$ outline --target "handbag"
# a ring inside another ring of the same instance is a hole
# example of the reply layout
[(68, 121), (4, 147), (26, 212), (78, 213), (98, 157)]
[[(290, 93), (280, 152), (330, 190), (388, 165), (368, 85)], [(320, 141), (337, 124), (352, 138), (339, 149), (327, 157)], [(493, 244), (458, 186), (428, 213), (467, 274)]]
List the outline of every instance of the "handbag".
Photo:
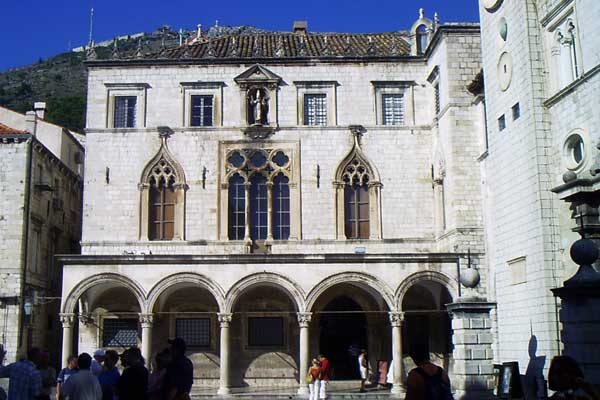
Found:
[(313, 374), (312, 376), (310, 370), (306, 376), (305, 380), (306, 384), (312, 384), (314, 381), (315, 380)]

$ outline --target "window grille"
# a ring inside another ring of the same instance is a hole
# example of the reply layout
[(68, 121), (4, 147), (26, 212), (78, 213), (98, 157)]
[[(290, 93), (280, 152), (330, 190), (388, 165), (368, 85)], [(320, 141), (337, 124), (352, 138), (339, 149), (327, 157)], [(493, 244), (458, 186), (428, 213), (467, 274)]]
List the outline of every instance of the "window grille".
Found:
[(138, 331), (138, 319), (127, 319), (123, 318), (115, 319), (103, 319), (102, 347), (128, 347), (137, 345)]
[(210, 318), (178, 318), (176, 321), (176, 337), (180, 337), (183, 338), (188, 346), (205, 347), (210, 347), (210, 332), (211, 324)]
[(213, 95), (192, 95), (191, 98), (191, 113), (190, 126), (213, 126)]
[(327, 100), (325, 94), (304, 94), (304, 125), (308, 125), (312, 126), (319, 125), (327, 125)]
[(382, 94), (383, 125), (402, 125), (404, 122), (403, 94)]
[(284, 340), (283, 317), (250, 317), (248, 320), (248, 345), (252, 347), (280, 347), (284, 345)]
[(282, 174), (280, 174), (275, 177), (272, 189), (273, 205), (273, 238), (276, 240), (284, 240), (289, 238), (290, 232), (290, 204), (289, 179)]
[(240, 175), (236, 174), (230, 178), (229, 185), (229, 240), (243, 240), (245, 233), (245, 189), (244, 180)]
[(114, 128), (128, 128), (135, 127), (136, 121), (136, 108), (137, 96), (115, 96), (114, 101)]

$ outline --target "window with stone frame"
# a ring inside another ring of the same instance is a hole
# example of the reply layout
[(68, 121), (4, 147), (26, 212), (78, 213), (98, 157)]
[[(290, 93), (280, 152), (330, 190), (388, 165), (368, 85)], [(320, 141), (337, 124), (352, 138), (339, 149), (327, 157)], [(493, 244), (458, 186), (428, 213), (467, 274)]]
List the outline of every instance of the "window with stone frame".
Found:
[(336, 238), (341, 239), (381, 239), (381, 221), (379, 211), (379, 202), (381, 185), (379, 175), (367, 159), (360, 146), (358, 137), (360, 133), (355, 133), (355, 143), (351, 150), (338, 166), (334, 183), (336, 202)]
[(547, 30), (546, 37), (549, 43), (551, 75), (551, 82), (555, 91), (559, 91), (580, 77), (583, 72), (582, 60), (579, 43), (579, 34), (573, 8), (571, 6), (561, 13), (549, 13), (554, 16), (549, 22), (546, 17), (542, 19), (542, 24), (545, 25)]
[(138, 319), (134, 318), (104, 318), (102, 321), (102, 347), (129, 347), (138, 345), (138, 338), (139, 334), (138, 330)]
[(280, 347), (284, 346), (284, 319), (281, 317), (248, 317), (248, 347)]
[(213, 109), (214, 95), (191, 95), (191, 105), (190, 126), (213, 126)]
[(113, 118), (114, 124), (112, 125), (116, 128), (132, 128), (136, 126), (136, 112), (137, 96), (115, 96), (114, 101), (114, 114)]
[(387, 94), (382, 94), (382, 117), (383, 125), (404, 125), (404, 95), (401, 93), (389, 93)]
[(310, 126), (322, 126), (327, 125), (327, 98), (326, 94), (304, 94), (304, 120), (303, 124)]
[(266, 240), (286, 240), (290, 238), (291, 232), (291, 213), (290, 178), (291, 168), (290, 157), (284, 150), (274, 149), (256, 149), (248, 148), (229, 151), (226, 156), (226, 168), (228, 172), (227, 185), (228, 223), (227, 230), (229, 240), (261, 241)]
[(175, 336), (178, 337), (183, 338), (189, 347), (201, 347), (206, 348), (210, 347), (211, 337), (211, 318), (177, 318), (175, 321)]
[(143, 240), (184, 240), (185, 192), (187, 187), (183, 170), (168, 150), (165, 137), (163, 137), (161, 147), (158, 153), (147, 165), (142, 175), (142, 182), (139, 186), (142, 198), (140, 237)]

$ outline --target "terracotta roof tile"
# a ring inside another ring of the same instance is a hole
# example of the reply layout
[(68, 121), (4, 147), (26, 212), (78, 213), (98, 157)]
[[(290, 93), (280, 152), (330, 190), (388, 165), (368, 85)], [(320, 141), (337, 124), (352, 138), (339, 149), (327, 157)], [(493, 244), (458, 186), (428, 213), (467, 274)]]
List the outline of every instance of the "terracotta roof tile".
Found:
[(27, 132), (25, 131), (15, 129), (1, 123), (0, 124), (0, 134), (27, 134)]
[(238, 35), (226, 36), (168, 49), (164, 51), (145, 55), (145, 59), (182, 59), (187, 58), (196, 59), (257, 58), (313, 58), (366, 57), (385, 57), (404, 56), (410, 54), (410, 45), (406, 40), (406, 35), (399, 32), (389, 32), (385, 33), (361, 34), (321, 33), (308, 34), (280, 33), (263, 33), (251, 35)]

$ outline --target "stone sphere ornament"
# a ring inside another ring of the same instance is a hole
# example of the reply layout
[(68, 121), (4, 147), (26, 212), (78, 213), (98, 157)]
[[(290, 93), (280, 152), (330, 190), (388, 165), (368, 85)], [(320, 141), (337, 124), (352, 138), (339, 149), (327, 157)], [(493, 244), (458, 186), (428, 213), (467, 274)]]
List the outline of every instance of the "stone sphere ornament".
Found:
[(573, 181), (577, 179), (577, 175), (575, 172), (571, 171), (566, 171), (562, 176), (563, 182), (566, 183)]
[(579, 239), (571, 245), (570, 254), (572, 259), (576, 264), (581, 265), (590, 265), (594, 263), (598, 259), (599, 253), (598, 247), (596, 245), (592, 240), (588, 239)]
[(461, 275), (460, 280), (462, 285), (467, 288), (473, 288), (477, 286), (479, 284), (480, 280), (480, 275), (478, 271), (474, 268), (468, 268), (463, 271), (461, 271)]

